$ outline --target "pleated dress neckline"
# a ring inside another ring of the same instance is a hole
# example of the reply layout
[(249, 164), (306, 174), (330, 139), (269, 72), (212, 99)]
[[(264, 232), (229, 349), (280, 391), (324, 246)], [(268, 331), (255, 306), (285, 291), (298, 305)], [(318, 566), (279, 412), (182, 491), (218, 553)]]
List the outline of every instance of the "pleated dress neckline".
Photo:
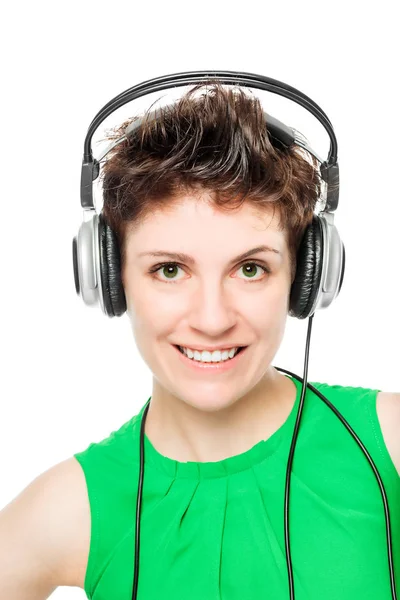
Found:
[[(249, 469), (260, 463), (276, 452), (285, 436), (293, 434), (300, 399), (302, 384), (297, 379), (285, 375), (295, 383), (297, 389), (296, 400), (286, 420), (268, 439), (260, 441), (245, 452), (214, 462), (197, 462), (193, 461), (183, 462), (172, 459), (163, 455), (157, 451), (145, 433), (144, 438), (144, 455), (145, 465), (150, 464), (166, 475), (174, 479), (180, 478), (187, 479), (208, 479), (224, 477)], [(143, 413), (146, 403), (142, 408), (139, 414), (138, 426), (139, 431)]]

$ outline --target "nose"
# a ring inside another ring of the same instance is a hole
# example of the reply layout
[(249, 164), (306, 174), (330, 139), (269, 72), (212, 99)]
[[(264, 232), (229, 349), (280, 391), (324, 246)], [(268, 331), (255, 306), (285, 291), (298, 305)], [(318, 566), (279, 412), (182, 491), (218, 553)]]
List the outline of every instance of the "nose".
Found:
[(198, 288), (195, 298), (191, 298), (191, 306), (189, 309), (189, 322), (190, 326), (203, 332), (204, 335), (215, 336), (221, 335), (236, 324), (237, 320), (237, 308), (235, 302), (235, 298), (232, 291), (223, 288), (222, 285), (210, 283)]

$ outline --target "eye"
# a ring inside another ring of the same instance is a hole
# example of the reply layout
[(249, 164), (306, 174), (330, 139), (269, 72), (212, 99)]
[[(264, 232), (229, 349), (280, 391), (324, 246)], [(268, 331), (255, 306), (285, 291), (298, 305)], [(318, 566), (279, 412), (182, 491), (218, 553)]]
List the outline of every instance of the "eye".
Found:
[[(175, 282), (176, 278), (174, 277), (174, 273), (177, 269), (181, 269), (180, 265), (176, 263), (167, 262), (156, 265), (151, 269), (150, 268), (149, 273), (154, 274), (161, 270), (166, 270), (166, 279), (158, 279), (157, 277), (153, 276), (154, 279), (164, 282), (170, 281)], [(270, 269), (265, 265), (260, 263), (254, 262), (246, 262), (239, 267), (239, 269), (250, 266), (250, 272), (247, 268), (246, 275), (244, 279), (248, 279), (249, 282), (262, 280), (265, 277), (255, 279), (256, 278), (250, 275), (255, 271), (254, 267), (258, 267), (265, 273), (271, 273)]]
[[(265, 265), (259, 263), (253, 262), (247, 262), (240, 266), (239, 269), (241, 269), (244, 267), (246, 267), (246, 278), (249, 279), (249, 277), (247, 277), (247, 275), (251, 275), (252, 272), (254, 272), (254, 268), (257, 267), (261, 269), (265, 273), (270, 273), (270, 272), (269, 268)], [(248, 268), (250, 266), (251, 271), (247, 270), (247, 266)], [(251, 279), (255, 279), (254, 277), (250, 277), (250, 278)], [(260, 279), (255, 280), (259, 282)], [(260, 278), (264, 280), (264, 277)]]

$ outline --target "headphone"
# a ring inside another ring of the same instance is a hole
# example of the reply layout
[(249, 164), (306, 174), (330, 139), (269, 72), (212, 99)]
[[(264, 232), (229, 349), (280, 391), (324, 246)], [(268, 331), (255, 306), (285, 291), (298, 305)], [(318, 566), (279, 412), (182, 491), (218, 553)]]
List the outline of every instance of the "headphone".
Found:
[[(96, 212), (93, 199), (93, 182), (99, 175), (101, 161), (110, 150), (127, 138), (132, 131), (141, 124), (142, 119), (136, 120), (126, 128), (122, 137), (110, 144), (98, 159), (93, 157), (91, 142), (94, 133), (105, 119), (117, 109), (136, 98), (164, 89), (200, 83), (212, 78), (226, 85), (239, 85), (271, 92), (287, 98), (304, 107), (320, 121), (331, 139), (328, 158), (324, 162), (309, 145), (305, 137), (298, 131), (264, 112), (268, 135), (273, 146), (281, 149), (296, 145), (306, 150), (318, 160), (321, 177), (325, 184), (320, 200), (323, 207), (318, 215), (314, 214), (311, 222), (306, 229), (297, 253), (297, 265), (296, 274), (290, 290), (289, 315), (301, 319), (309, 318), (306, 345), (304, 373), (302, 378), (287, 370), (276, 367), (278, 371), (287, 373), (302, 383), (301, 397), (287, 465), (284, 507), (285, 517), (285, 544), (290, 600), (294, 600), (294, 585), (289, 536), (289, 512), (290, 478), (294, 452), (303, 408), (306, 386), (318, 395), (337, 416), (355, 440), (365, 455), (377, 479), (384, 504), (392, 600), (397, 600), (394, 572), (389, 508), (383, 483), (375, 464), (362, 442), (341, 414), (320, 391), (307, 382), (309, 345), (314, 314), (317, 309), (327, 308), (341, 291), (345, 268), (345, 249), (334, 222), (334, 214), (339, 202), (339, 168), (337, 154), (337, 141), (330, 121), (327, 116), (313, 100), (292, 86), (268, 77), (245, 72), (221, 71), (192, 71), (163, 76), (145, 81), (126, 90), (111, 100), (96, 114), (89, 127), (85, 138), (81, 174), (81, 203), (84, 217), (77, 236), (73, 238), (73, 267), (76, 293), (81, 296), (87, 307), (99, 304), (104, 314), (109, 317), (122, 316), (126, 310), (126, 300), (121, 278), (121, 263), (119, 247), (115, 232), (111, 229), (102, 214)], [(143, 411), (140, 434), (140, 468), (136, 512), (136, 533), (135, 558), (132, 600), (137, 600), (139, 568), (140, 522), (144, 469), (144, 427), (150, 400)], [(151, 115), (157, 119), (158, 109)]]

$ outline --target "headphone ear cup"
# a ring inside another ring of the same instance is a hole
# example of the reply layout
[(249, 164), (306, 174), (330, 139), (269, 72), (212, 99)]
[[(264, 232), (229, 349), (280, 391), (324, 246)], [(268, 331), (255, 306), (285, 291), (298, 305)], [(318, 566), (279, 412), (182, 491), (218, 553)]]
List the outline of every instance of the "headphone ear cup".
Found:
[(77, 237), (76, 235), (73, 239), (72, 249), (73, 253), (73, 267), (74, 275), (75, 289), (77, 294), (79, 295), (81, 291), (80, 286), (79, 274), (78, 257), (78, 246)]
[(291, 288), (289, 307), (289, 315), (301, 319), (308, 318), (313, 312), (313, 308), (319, 291), (321, 280), (323, 261), (323, 233), (321, 221), (317, 215), (313, 215), (313, 220), (307, 228), (305, 232), (297, 254), (297, 265), (295, 278)]
[(99, 214), (98, 228), (100, 259), (101, 281), (104, 309), (109, 317), (119, 316), (123, 315), (126, 310), (126, 299), (121, 277), (121, 258), (117, 236), (105, 220), (102, 213)]

